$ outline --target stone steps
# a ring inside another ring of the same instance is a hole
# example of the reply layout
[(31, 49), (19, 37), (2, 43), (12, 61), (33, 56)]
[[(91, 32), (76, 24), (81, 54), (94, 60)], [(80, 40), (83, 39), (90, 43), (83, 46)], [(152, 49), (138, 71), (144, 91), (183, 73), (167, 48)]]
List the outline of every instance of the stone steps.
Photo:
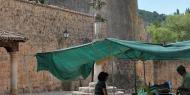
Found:
[[(96, 82), (90, 82), (88, 87), (79, 87), (79, 91), (74, 91), (73, 90), (72, 95), (94, 95), (94, 93)], [(117, 88), (118, 87), (110, 86), (105, 87), (107, 88), (108, 95), (124, 95), (124, 92), (122, 91), (118, 91)]]
[[(73, 90), (72, 95), (94, 95), (94, 93), (87, 93), (78, 91), (74, 91)], [(108, 95), (124, 95), (124, 92), (118, 91), (114, 93), (108, 93)]]
[[(81, 92), (88, 93), (93, 93), (95, 89), (95, 87), (79, 87), (79, 91)], [(110, 91), (110, 93), (118, 91), (117, 90), (117, 88), (112, 86), (107, 86), (107, 92), (109, 93)]]

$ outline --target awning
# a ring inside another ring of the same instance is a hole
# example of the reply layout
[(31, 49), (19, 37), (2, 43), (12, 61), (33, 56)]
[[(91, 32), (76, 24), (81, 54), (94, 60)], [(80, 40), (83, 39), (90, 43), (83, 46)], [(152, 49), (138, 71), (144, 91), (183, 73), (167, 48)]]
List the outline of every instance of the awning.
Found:
[(133, 41), (120, 40), (112, 38), (107, 38), (107, 39), (96, 41), (86, 44), (61, 50), (43, 53), (37, 53), (36, 58), (37, 56), (37, 62), (38, 64), (37, 69), (38, 71), (43, 70), (47, 70), (53, 74), (56, 77), (61, 80), (69, 80), (76, 79), (77, 77), (82, 75), (83, 78), (87, 78), (90, 73), (93, 67), (94, 62), (107, 58), (112, 57), (117, 57), (118, 59), (127, 60), (167, 60), (190, 59), (190, 41), (186, 41), (182, 42), (168, 44), (163, 46), (161, 45), (143, 42)]

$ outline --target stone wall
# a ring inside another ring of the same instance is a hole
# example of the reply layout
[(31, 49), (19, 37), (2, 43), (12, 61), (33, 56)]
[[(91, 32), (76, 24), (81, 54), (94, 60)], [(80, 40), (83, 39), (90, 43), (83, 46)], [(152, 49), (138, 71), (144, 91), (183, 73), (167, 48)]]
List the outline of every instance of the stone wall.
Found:
[(184, 61), (174, 60), (172, 61), (160, 61), (154, 62), (154, 82), (159, 84), (164, 82), (167, 81), (171, 81), (173, 86), (174, 90), (177, 90), (175, 89), (181, 85), (181, 83), (182, 77), (177, 73), (176, 68), (180, 65), (184, 65), (189, 73), (190, 71), (190, 65), (188, 61)]
[[(145, 32), (144, 28), (144, 24), (142, 20), (142, 19), (137, 16), (137, 0), (102, 0), (106, 2), (106, 6), (103, 8), (102, 13), (106, 18), (108, 22), (109, 37), (114, 37), (122, 39), (133, 40), (150, 41)], [(180, 81), (181, 77), (177, 74), (175, 70), (178, 65), (183, 64), (188, 67), (189, 67), (188, 62), (178, 61), (155, 62), (154, 61), (154, 65), (150, 60), (149, 62), (145, 62), (146, 81), (147, 85), (149, 83), (153, 84), (154, 83), (163, 83), (164, 81), (171, 80), (174, 88), (178, 87), (180, 85)], [(69, 8), (74, 10), (81, 11), (88, 13), (91, 11), (88, 2), (93, 1), (91, 0), (49, 0), (48, 4)], [(128, 84), (132, 81), (128, 78), (135, 79), (130, 76), (134, 75), (133, 68), (133, 64), (125, 64), (131, 62), (122, 62), (120, 67), (124, 68), (124, 70), (123, 71), (127, 69), (125, 76), (127, 75), (128, 79), (120, 78), (122, 79)], [(140, 80), (143, 81), (144, 73), (143, 67), (143, 63), (141, 62), (137, 64), (137, 72)], [(121, 82), (118, 84), (123, 84), (122, 81), (118, 81)], [(115, 71), (118, 68), (114, 68)], [(110, 65), (107, 69), (111, 67)], [(133, 86), (129, 86), (130, 88)], [(129, 84), (131, 85), (133, 85), (133, 84)], [(107, 70), (110, 71), (112, 70)]]
[(139, 29), (138, 28), (139, 25), (138, 24), (137, 5), (137, 0), (102, 0), (106, 2), (105, 8), (104, 6), (101, 11), (103, 16), (108, 20), (108, 25), (109, 37), (112, 37), (120, 39), (129, 40), (136, 40), (136, 38), (135, 38)]
[[(138, 75), (137, 81), (137, 85), (140, 86), (144, 85), (146, 79), (146, 83), (148, 86), (149, 83), (152, 84), (154, 83), (154, 77), (153, 72), (154, 68), (153, 67), (154, 65), (152, 61), (143, 61), (145, 62), (141, 61), (139, 61), (136, 63), (137, 77)], [(144, 69), (145, 66), (145, 70)], [(145, 71), (145, 75), (144, 74)]]
[[(138, 7), (137, 0), (101, 0), (107, 3), (106, 4), (103, 8), (102, 8), (100, 12), (103, 16), (106, 20), (107, 18), (108, 28), (107, 26), (109, 37), (114, 37), (119, 39), (132, 40), (137, 40), (137, 39), (146, 37), (146, 34), (142, 34), (144, 30), (144, 24), (143, 24), (141, 19), (138, 16), (138, 11), (137, 13)], [(75, 10), (93, 14), (94, 12), (94, 11), (90, 5), (89, 3), (93, 1), (94, 0), (48, 0), (48, 4), (58, 6), (67, 8)], [(139, 37), (140, 36), (142, 37)]]
[(88, 4), (92, 1), (90, 0), (46, 0), (48, 1), (47, 4), (53, 5), (61, 7), (63, 7), (74, 10), (82, 12), (89, 13), (90, 11), (90, 4)]
[[(189, 65), (188, 61), (173, 60), (173, 61), (171, 60), (169, 61), (147, 61), (143, 62), (145, 63), (145, 72), (146, 82), (147, 86), (150, 82), (151, 86), (153, 84), (162, 84), (167, 81), (171, 81), (172, 83), (172, 87), (174, 92), (181, 84), (182, 78), (177, 72), (176, 69), (179, 65), (184, 65), (189, 73), (190, 71), (190, 63)], [(137, 65), (137, 74), (139, 77), (139, 81), (141, 81), (141, 85), (144, 85), (144, 70), (143, 66), (144, 67), (142, 62), (138, 62)]]
[[(25, 92), (29, 92), (30, 88), (34, 91), (41, 91), (45, 90), (47, 91), (51, 90), (60, 89), (60, 85), (61, 85), (60, 81), (53, 77), (50, 73), (45, 71), (41, 72), (36, 71), (37, 66), (36, 63), (35, 54), (38, 52), (43, 52), (55, 50), (59, 48), (67, 47), (77, 45), (91, 41), (93, 38), (93, 19), (90, 15), (66, 9), (62, 9), (57, 7), (50, 6), (37, 4), (19, 0), (0, 0), (0, 29), (9, 31), (18, 32), (23, 34), (30, 39), (26, 42), (20, 44), (19, 58), (18, 62), (19, 66), (18, 65), (19, 72), (18, 83), (19, 93)], [(4, 48), (0, 48), (0, 93), (8, 93), (10, 89), (10, 66), (9, 55)], [(63, 33), (66, 29), (70, 34), (69, 38), (65, 40), (63, 37)], [(106, 37), (107, 33), (106, 31), (106, 27), (102, 27), (102, 31), (101, 33), (102, 37)], [(73, 88), (78, 88), (79, 83), (80, 82), (76, 80), (73, 84)], [(82, 85), (87, 85), (90, 78), (86, 81), (82, 80)]]

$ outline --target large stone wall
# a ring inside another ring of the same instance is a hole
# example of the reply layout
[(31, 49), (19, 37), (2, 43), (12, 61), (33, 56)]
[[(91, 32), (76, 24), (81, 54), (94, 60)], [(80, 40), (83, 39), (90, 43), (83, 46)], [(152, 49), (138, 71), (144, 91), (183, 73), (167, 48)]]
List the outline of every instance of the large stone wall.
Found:
[[(30, 87), (32, 88), (32, 91), (38, 91), (59, 89), (61, 84), (59, 80), (54, 77), (48, 72), (37, 72), (36, 70), (37, 66), (35, 56), (36, 52), (43, 52), (50, 51), (65, 47), (77, 45), (91, 41), (93, 38), (93, 19), (90, 15), (69, 10), (50, 6), (37, 4), (19, 0), (0, 0), (0, 29), (9, 31), (18, 32), (23, 34), (30, 39), (26, 42), (20, 44), (20, 49), (18, 58), (18, 67), (19, 71), (18, 80), (18, 84), (19, 92), (28, 92)], [(0, 93), (8, 93), (10, 89), (10, 66), (9, 55), (4, 48), (1, 47), (0, 50)], [(67, 29), (70, 34), (69, 38), (65, 40), (63, 37), (63, 32)], [(102, 26), (102, 37), (106, 37), (106, 28)], [(72, 88), (78, 88), (79, 81), (75, 81)], [(87, 81), (81, 80), (84, 81), (82, 85), (88, 84)]]
[[(144, 24), (143, 24), (141, 19), (138, 16), (138, 11), (137, 13), (138, 7), (137, 0), (101, 0), (107, 3), (106, 4), (103, 8), (102, 8), (100, 13), (104, 16), (103, 17), (107, 19), (108, 27), (107, 27), (109, 31), (109, 37), (113, 37), (121, 39), (130, 40), (136, 40), (140, 38), (139, 36), (141, 36), (141, 41), (142, 39), (142, 38), (146, 37), (146, 34), (142, 34), (144, 31)], [(75, 10), (93, 14), (94, 12), (94, 11), (90, 5), (89, 3), (93, 1), (94, 0), (48, 0), (48, 4), (52, 5), (59, 6)]]
[[(122, 39), (133, 40), (149, 41), (150, 37), (147, 37), (147, 34), (145, 33), (143, 21), (137, 15), (137, 0), (102, 0), (106, 2), (106, 6), (102, 9), (102, 13), (107, 20), (108, 18), (108, 23), (109, 37), (114, 37)], [(150, 61), (151, 62), (145, 62), (146, 81), (147, 85), (150, 81), (151, 84), (156, 83), (163, 83), (164, 81), (171, 80), (174, 88), (178, 87), (180, 84), (180, 79), (181, 79), (178, 75), (175, 70), (178, 65), (183, 64), (188, 68), (189, 66), (187, 62), (180, 61), (176, 61), (158, 62), (154, 63)], [(88, 13), (91, 11), (88, 2), (92, 1), (94, 0), (49, 0), (48, 4), (50, 4), (64, 7), (79, 11), (82, 11)], [(137, 64), (137, 72), (141, 81), (143, 81), (144, 73), (143, 66), (142, 62), (138, 63)], [(129, 70), (126, 75), (134, 74), (133, 69), (133, 64), (123, 64), (124, 62), (122, 64), (121, 62), (121, 67)], [(125, 81), (128, 85), (127, 81), (131, 82), (129, 79)], [(131, 62), (127, 62), (125, 63), (129, 63)], [(122, 84), (124, 83), (119, 83)]]
[(137, 0), (102, 0), (106, 2), (106, 4), (101, 11), (103, 15), (108, 21), (108, 25), (109, 37), (112, 37), (127, 40), (136, 40), (136, 38), (135, 38), (139, 29), (138, 28), (139, 25), (138, 24), (137, 5)]

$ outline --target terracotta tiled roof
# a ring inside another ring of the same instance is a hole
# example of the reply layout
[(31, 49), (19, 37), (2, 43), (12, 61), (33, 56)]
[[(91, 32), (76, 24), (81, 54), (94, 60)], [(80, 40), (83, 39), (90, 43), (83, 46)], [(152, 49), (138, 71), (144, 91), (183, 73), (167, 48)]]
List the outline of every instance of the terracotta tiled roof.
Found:
[(0, 41), (13, 41), (20, 42), (24, 42), (28, 39), (22, 35), (18, 33), (5, 31), (6, 30), (0, 30)]

